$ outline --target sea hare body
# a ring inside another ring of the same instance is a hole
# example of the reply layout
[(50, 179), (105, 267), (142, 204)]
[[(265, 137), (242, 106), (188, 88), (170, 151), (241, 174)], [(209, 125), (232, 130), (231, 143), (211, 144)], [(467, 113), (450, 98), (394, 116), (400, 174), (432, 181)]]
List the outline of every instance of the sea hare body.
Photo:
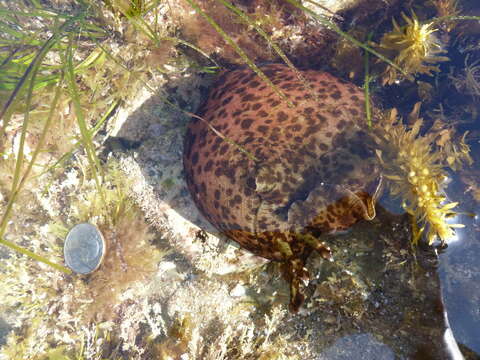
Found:
[(326, 258), (330, 257), (330, 250), (317, 236), (346, 229), (361, 219), (372, 219), (375, 215), (374, 203), (379, 191), (381, 182), (371, 149), (365, 117), (363, 92), (354, 85), (323, 72), (313, 71), (301, 71), (310, 86), (306, 87), (293, 71), (284, 65), (274, 64), (260, 68), (295, 106), (290, 106), (250, 69), (241, 69), (225, 73), (219, 77), (199, 115), (203, 120), (196, 118), (189, 125), (185, 140), (184, 163), (187, 184), (196, 204), (205, 217), (222, 232), (253, 253), (268, 259), (284, 262), (284, 275), (291, 285), (291, 310), (297, 311), (304, 298), (300, 290), (301, 280), (309, 277), (304, 267), (305, 259), (314, 249)]

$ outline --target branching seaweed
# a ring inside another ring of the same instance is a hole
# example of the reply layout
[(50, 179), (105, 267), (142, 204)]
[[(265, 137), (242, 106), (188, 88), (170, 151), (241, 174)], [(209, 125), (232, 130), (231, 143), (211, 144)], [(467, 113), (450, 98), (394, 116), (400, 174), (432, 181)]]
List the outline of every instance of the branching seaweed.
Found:
[(374, 129), (377, 139), (378, 148), (377, 155), (381, 164), (392, 195), (402, 197), (404, 209), (414, 217), (415, 221), (422, 224), (418, 231), (414, 231), (413, 243), (417, 243), (421, 236), (425, 232), (428, 243), (432, 244), (437, 238), (443, 243), (454, 235), (454, 228), (464, 226), (460, 224), (452, 224), (447, 220), (456, 213), (452, 210), (459, 203), (453, 202), (448, 202), (444, 192), (445, 184), (448, 174), (444, 169), (447, 167), (456, 168), (456, 164), (465, 162), (470, 163), (469, 148), (464, 141), (464, 136), (453, 148), (440, 143), (435, 147), (439, 132), (430, 132), (424, 136), (420, 135), (422, 119), (418, 117), (419, 104), (417, 104), (410, 117), (413, 126), (404, 126), (398, 118), (395, 108), (383, 117)]
[(395, 19), (392, 20), (393, 28), (391, 32), (384, 34), (378, 46), (383, 51), (394, 56), (393, 62), (404, 71), (400, 74), (395, 67), (388, 66), (383, 76), (383, 84), (389, 84), (406, 79), (412, 81), (417, 74), (426, 74), (430, 75), (434, 72), (438, 72), (439, 68), (433, 64), (443, 61), (448, 61), (447, 57), (438, 55), (446, 52), (439, 41), (433, 33), (438, 30), (434, 27), (433, 22), (422, 24), (418, 20), (414, 13), (410, 19), (402, 12), (402, 16), (406, 24), (403, 26), (399, 26)]
[(462, 74), (455, 76), (451, 75), (449, 76), (451, 80), (457, 91), (462, 92), (474, 97), (480, 97), (480, 59), (469, 63), (469, 55), (467, 55), (464, 62), (465, 66)]

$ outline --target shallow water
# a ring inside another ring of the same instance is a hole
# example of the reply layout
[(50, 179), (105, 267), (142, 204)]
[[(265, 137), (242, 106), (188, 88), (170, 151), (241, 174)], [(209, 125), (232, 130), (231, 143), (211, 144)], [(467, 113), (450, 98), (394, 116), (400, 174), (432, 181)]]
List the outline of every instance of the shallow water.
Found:
[[(433, 102), (422, 105), (423, 113), (434, 111), (443, 100), (450, 105), (446, 120), (461, 133), (471, 131), (467, 141), (472, 148), (473, 165), (452, 174), (452, 180), (446, 191), (449, 201), (460, 201), (457, 211), (465, 213), (451, 220), (466, 225), (437, 257), (434, 248), (420, 249), (415, 260), (410, 252), (411, 227), (397, 200), (385, 194), (377, 209), (377, 217), (371, 222), (362, 221), (352, 228), (330, 240), (335, 261), (330, 263), (313, 256), (306, 264), (313, 278), (306, 290), (307, 299), (299, 314), (287, 315), (281, 327), (285, 334), (294, 333), (294, 341), (307, 339), (318, 359), (390, 359), (429, 358), (449, 358), (444, 346), (445, 310), (454, 336), (468, 360), (480, 357), (480, 179), (480, 114), (479, 98), (455, 90), (448, 82), (450, 67), (458, 75), (464, 67), (465, 54), (459, 51), (460, 46), (454, 45), (451, 50), (451, 61), (441, 65), (442, 74), (438, 78), (421, 76), (421, 80), (433, 84), (438, 80), (440, 85)], [(232, 309), (243, 293), (232, 295), (231, 289), (240, 283), (234, 274), (230, 280), (215, 276), (238, 272), (263, 260), (254, 258), (212, 235), (198, 236), (196, 224), (214, 234), (219, 234), (196, 210), (184, 183), (182, 159), (184, 128), (189, 120), (175, 109), (169, 108), (159, 99), (163, 96), (156, 94), (137, 111), (129, 115), (119, 135), (139, 142), (139, 150), (129, 158), (137, 167), (127, 168), (128, 175), (143, 180), (142, 186), (152, 193), (149, 198), (140, 190), (135, 193), (146, 215), (164, 237), (168, 232), (169, 240), (176, 253), (160, 266), (161, 279), (152, 280), (160, 290), (155, 299), (164, 309), (163, 317), (172, 319), (183, 311), (197, 311), (201, 326), (215, 316), (230, 316), (229, 312), (208, 313), (207, 308), (222, 308), (221, 303), (228, 303)], [(281, 279), (279, 267), (272, 263), (252, 282), (245, 281), (241, 287), (248, 295), (247, 301), (254, 299), (257, 308), (251, 313), (262, 319), (275, 304), (286, 309), (289, 299), (288, 284)], [(375, 94), (386, 107), (396, 106), (405, 118), (417, 100), (416, 84), (392, 86)], [(171, 86), (172, 97), (182, 98), (175, 91), (185, 95), (179, 102), (192, 111), (200, 105), (200, 92), (188, 77)], [(0, 318), (0, 345), (12, 327)], [(469, 117), (462, 111), (468, 106), (477, 111)], [(470, 44), (480, 40), (480, 32), (470, 36)], [(480, 59), (478, 50), (470, 55), (470, 62)], [(326, 183), (329, 192), (334, 186)], [(194, 96), (186, 96), (193, 89)], [(457, 122), (460, 116), (466, 122)]]
[[(477, 353), (480, 353), (480, 263), (478, 259), (480, 252), (480, 204), (469, 196), (466, 186), (457, 179), (448, 188), (450, 194), (461, 202), (461, 210), (472, 214), (459, 215), (455, 221), (465, 224), (466, 228), (457, 230), (457, 235), (450, 243), (447, 249), (440, 255), (439, 270), (442, 287), (442, 291), (451, 327), (458, 342), (466, 346)], [(480, 173), (480, 165), (478, 156), (472, 168), (478, 180)], [(474, 150), (474, 154), (478, 154), (478, 145)]]
[[(392, 354), (404, 358), (427, 356), (445, 360), (460, 353), (450, 333), (448, 318), (463, 350), (468, 348), (477, 351), (478, 314), (476, 308), (478, 292), (471, 282), (477, 279), (472, 275), (477, 273), (472, 246), (479, 241), (475, 237), (477, 218), (459, 216), (448, 220), (464, 223), (467, 228), (459, 230), (450, 247), (438, 258), (439, 248), (423, 245), (411, 252), (412, 231), (408, 216), (402, 216), (403, 211), (387, 192), (379, 202), (377, 218), (370, 222), (362, 222), (345, 233), (337, 231), (325, 242), (331, 247), (334, 260), (332, 266), (324, 265), (320, 276), (318, 265), (309, 268), (311, 274), (317, 274), (304, 308), (299, 311), (302, 316), (291, 316), (290, 321), (295, 327), (308, 329), (314, 333), (320, 355), (335, 358), (353, 343), (366, 351), (377, 352), (378, 344), (388, 346), (391, 351), (382, 354), (388, 358)], [(227, 189), (248, 189), (248, 179), (243, 185), (242, 174), (254, 176), (256, 169), (253, 164), (217, 162), (220, 171), (215, 176), (203, 170), (202, 175), (210, 185), (201, 190), (202, 183), (196, 184), (195, 174), (190, 168), (191, 194), (202, 199), (196, 202), (206, 216), (229, 217), (216, 210), (224, 205), (220, 196), (216, 196), (218, 205), (210, 206), (209, 213), (205, 209), (214, 198), (207, 193), (218, 185), (221, 192)], [(264, 154), (261, 146), (241, 141), (248, 137), (248, 127), (231, 130), (228, 125), (233, 119), (220, 115), (224, 109), (216, 103), (224, 100), (213, 95), (205, 116), (215, 127), (225, 130), (225, 134), (258, 157), (266, 156), (269, 162), (281, 146), (275, 143), (265, 146)], [(472, 212), (469, 207), (479, 208), (464, 190), (465, 175), (476, 180), (477, 165), (450, 174), (453, 179), (446, 188), (447, 202), (461, 202), (458, 212)], [(326, 200), (325, 208), (342, 197), (337, 196), (333, 202), (329, 197), (336, 188), (331, 183), (340, 184), (343, 190), (352, 184), (347, 181), (353, 176), (353, 168), (337, 166), (332, 173), (338, 177), (326, 187), (331, 191), (318, 194), (317, 201), (311, 209), (314, 214)], [(208, 168), (209, 148), (200, 146), (191, 152), (190, 142), (201, 142), (206, 136), (199, 136), (198, 129), (196, 134), (188, 133), (186, 157), (200, 169), (202, 161), (197, 162), (198, 153), (204, 158)], [(245, 240), (244, 247), (265, 257), (281, 260), (270, 256), (276, 244), (268, 234), (261, 245), (269, 246), (268, 241), (273, 243), (271, 247), (259, 248), (256, 240)], [(274, 207), (283, 197), (267, 198), (272, 189), (283, 189), (284, 182), (270, 180), (265, 202), (273, 203), (262, 214), (268, 219), (278, 214)], [(343, 146), (356, 154), (366, 147), (366, 143), (334, 141), (336, 154)], [(311, 197), (299, 192), (284, 191), (283, 196), (288, 195), (294, 199), (285, 200), (286, 207), (297, 201), (308, 201)], [(475, 141), (478, 135), (473, 119), (459, 131), (469, 130), (473, 135), (469, 143), (473, 147), (472, 156), (476, 157)], [(288, 159), (274, 179), (282, 179), (290, 166), (295, 174), (295, 161)], [(329, 169), (314, 166), (314, 179), (328, 179)], [(229, 99), (227, 113), (233, 113), (245, 104)], [(247, 217), (245, 231), (256, 232), (255, 216)], [(303, 223), (295, 217), (295, 226), (299, 221), (308, 229), (315, 228), (306, 212)], [(236, 171), (240, 174), (225, 185), (222, 175)], [(321, 324), (325, 314), (337, 314), (337, 319), (331, 323)], [(254, 178), (250, 187), (260, 192), (264, 182)], [(237, 214), (260, 213), (244, 206), (238, 209)], [(469, 288), (468, 300), (461, 296), (458, 286)], [(461, 253), (464, 270), (458, 271), (459, 264), (453, 256)], [(218, 227), (228, 231), (238, 225), (235, 221)], [(287, 138), (280, 143), (295, 150), (294, 142)], [(320, 133), (317, 141), (330, 145), (329, 138)], [(301, 181), (310, 182), (311, 178), (304, 175), (294, 184), (302, 188)], [(331, 126), (337, 125), (338, 117), (329, 117), (327, 123)], [(207, 134), (207, 128), (201, 121), (194, 124)], [(386, 96), (399, 93), (395, 86), (386, 92)], [(277, 222), (271, 222), (269, 231), (279, 230)], [(228, 86), (221, 82), (213, 94)], [(337, 164), (341, 162), (333, 156), (329, 163)], [(470, 243), (461, 240), (467, 236), (473, 238)], [(369, 341), (368, 334), (381, 342)], [(243, 156), (236, 148), (232, 155)], [(360, 190), (352, 186), (350, 195)], [(463, 305), (461, 311), (455, 308), (461, 301)], [(405, 109), (415, 104), (403, 103)], [(259, 208), (262, 204), (246, 203)], [(250, 201), (251, 192), (244, 197)], [(315, 193), (312, 186), (304, 186)], [(470, 314), (467, 322), (464, 313)], [(390, 211), (382, 210), (384, 204)], [(257, 176), (262, 177), (263, 173), (259, 171)], [(335, 210), (327, 210), (335, 215)]]
[[(459, 214), (450, 220), (451, 222), (464, 224), (466, 228), (456, 229), (456, 236), (448, 241), (448, 247), (439, 252), (439, 259), (438, 270), (443, 299), (453, 334), (466, 358), (478, 358), (480, 354), (480, 265), (479, 257), (480, 253), (480, 116), (480, 98), (476, 95), (461, 93), (445, 80), (445, 73), (456, 74), (465, 72), (465, 58), (468, 53), (466, 43), (478, 43), (480, 39), (480, 34), (472, 23), (460, 25), (455, 34), (470, 34), (464, 38), (459, 37), (459, 42), (464, 42), (463, 46), (456, 45), (447, 49), (450, 62), (441, 66), (442, 72), (438, 79), (442, 83), (438, 101), (450, 106), (450, 118), (447, 114), (446, 119), (460, 134), (469, 130), (469, 138), (467, 142), (471, 149), (470, 154), (474, 161), (473, 165), (464, 167), (457, 172), (450, 171), (450, 182), (445, 191), (447, 198), (447, 202), (460, 202), (456, 210)], [(415, 100), (404, 101), (410, 97), (402, 97), (401, 87), (394, 86), (384, 99), (391, 105), (399, 102), (406, 109), (413, 107)], [(480, 53), (477, 49), (468, 55), (469, 62), (480, 61)], [(422, 104), (422, 111), (428, 112), (433, 110), (436, 106)], [(397, 205), (388, 207), (396, 212), (400, 209)], [(474, 7), (473, 3), (465, 2)]]

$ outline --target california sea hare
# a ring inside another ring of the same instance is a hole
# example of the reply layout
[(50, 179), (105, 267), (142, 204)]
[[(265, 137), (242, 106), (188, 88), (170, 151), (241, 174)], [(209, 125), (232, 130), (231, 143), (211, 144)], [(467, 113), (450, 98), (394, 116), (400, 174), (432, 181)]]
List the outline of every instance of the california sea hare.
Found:
[(260, 68), (286, 96), (291, 104), (281, 98), (275, 91), (250, 69), (240, 69), (221, 74), (199, 114), (202, 119), (195, 118), (188, 127), (184, 150), (184, 165), (188, 187), (198, 208), (213, 225), (244, 248), (259, 256), (284, 263), (284, 276), (291, 285), (290, 310), (297, 311), (303, 302), (302, 280), (309, 278), (304, 263), (312, 251), (316, 250), (325, 258), (331, 258), (330, 249), (322, 240), (322, 235), (346, 229), (361, 219), (372, 219), (375, 215), (375, 204), (382, 182), (372, 149), (365, 118), (363, 92), (354, 85), (323, 72), (309, 70), (301, 72), (309, 87), (286, 65), (272, 64)]

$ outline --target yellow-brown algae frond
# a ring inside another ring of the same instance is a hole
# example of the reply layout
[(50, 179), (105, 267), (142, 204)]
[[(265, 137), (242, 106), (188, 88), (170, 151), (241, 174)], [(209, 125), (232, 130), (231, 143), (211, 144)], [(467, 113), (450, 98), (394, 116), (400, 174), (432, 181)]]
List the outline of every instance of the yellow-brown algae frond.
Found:
[[(460, 14), (460, 8), (457, 0), (430, 0), (429, 3), (434, 7), (438, 17), (454, 16)], [(454, 22), (446, 22), (444, 25), (445, 30), (449, 32), (455, 27), (456, 23)]]
[[(414, 217), (415, 221), (422, 224), (418, 231), (414, 231), (413, 242), (417, 242), (422, 234), (426, 233), (427, 240), (430, 245), (438, 238), (442, 243), (454, 236), (454, 229), (464, 225), (448, 223), (448, 219), (456, 214), (452, 209), (458, 204), (456, 202), (446, 203), (446, 197), (444, 193), (444, 185), (448, 175), (444, 168), (449, 166), (448, 157), (441, 147), (434, 145), (439, 133), (431, 132), (423, 136), (419, 132), (423, 120), (417, 117), (411, 126), (404, 126), (397, 117), (397, 113), (395, 109), (380, 122), (375, 129), (375, 136), (378, 147), (377, 154), (388, 186), (392, 195), (402, 197), (405, 210)], [(413, 111), (418, 113), (418, 107)]]
[(461, 168), (465, 164), (470, 166), (473, 164), (473, 160), (470, 155), (470, 146), (464, 141), (469, 132), (467, 131), (459, 138), (454, 136), (453, 129), (444, 129), (440, 130), (435, 142), (445, 157), (445, 161), (450, 168), (455, 171)]
[(432, 72), (439, 71), (438, 66), (432, 65), (438, 62), (449, 60), (444, 56), (438, 56), (438, 54), (446, 52), (441, 45), (434, 32), (438, 30), (434, 28), (432, 23), (421, 24), (414, 13), (410, 19), (402, 12), (402, 16), (406, 23), (404, 26), (399, 26), (395, 19), (392, 19), (393, 29), (391, 32), (384, 34), (378, 46), (385, 51), (387, 56), (394, 56), (393, 62), (404, 70), (404, 74), (400, 74), (395, 68), (388, 66), (383, 76), (383, 84), (389, 84), (406, 79), (411, 81), (416, 74), (425, 74), (432, 75)]
[(458, 1), (456, 0), (430, 0), (429, 2), (435, 9), (439, 17), (458, 15), (460, 13), (460, 9), (458, 5)]

